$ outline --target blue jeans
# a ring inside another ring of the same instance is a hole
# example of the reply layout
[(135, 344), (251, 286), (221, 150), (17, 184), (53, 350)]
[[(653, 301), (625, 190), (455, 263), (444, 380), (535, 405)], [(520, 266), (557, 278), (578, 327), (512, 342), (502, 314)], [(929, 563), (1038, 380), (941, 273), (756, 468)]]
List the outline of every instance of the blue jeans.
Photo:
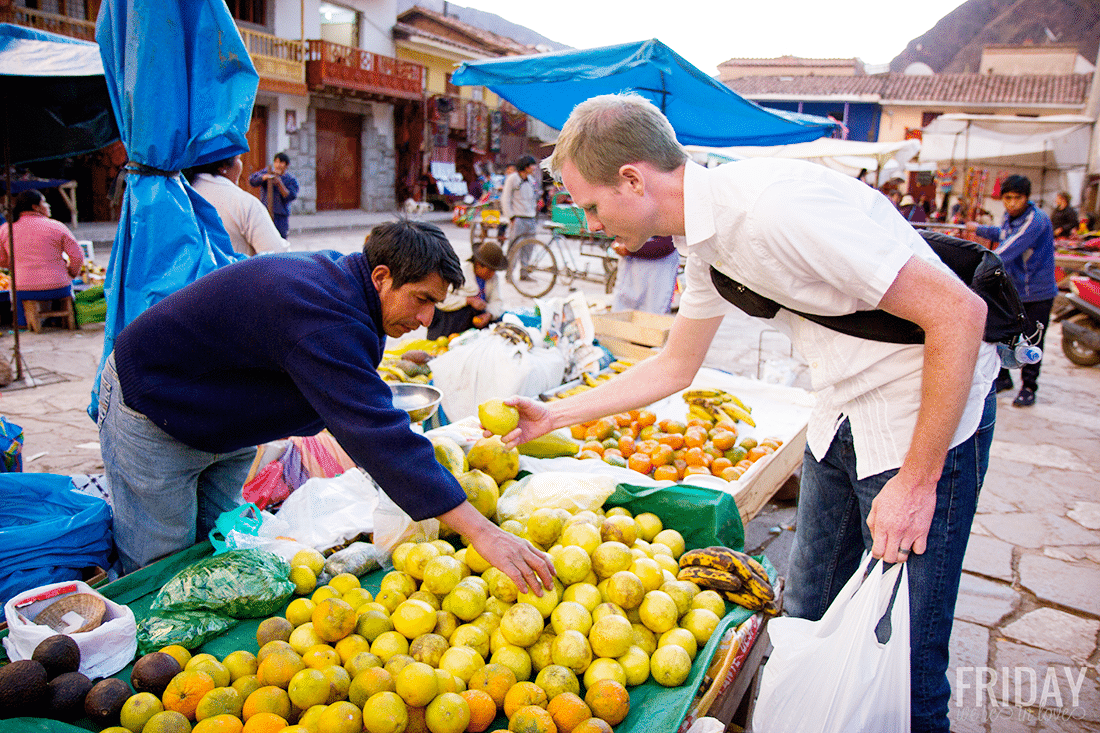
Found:
[[(924, 554), (909, 556), (911, 675), (911, 719), (913, 732), (949, 731), (948, 712), (951, 690), (947, 675), (950, 638), (963, 561), (978, 496), (987, 467), (996, 414), (996, 393), (990, 390), (978, 430), (969, 438), (948, 452), (937, 490), (937, 503)], [(792, 549), (785, 607), (790, 616), (818, 620), (859, 565), (861, 555), (872, 548), (872, 538), (866, 521), (872, 502), (885, 483), (897, 473), (896, 469), (860, 480), (856, 478), (855, 454), (850, 426), (846, 419), (840, 426), (824, 459), (818, 462), (807, 448), (804, 457), (795, 541)]]
[(113, 531), (124, 572), (129, 573), (164, 556), (191, 546), (208, 534), (220, 514), (242, 504), (242, 486), (256, 454), (255, 448), (246, 448), (226, 454), (212, 454), (192, 448), (168, 435), (145, 416), (124, 404), (112, 354), (105, 364), (100, 381), (98, 423), (103, 462), (114, 513)]

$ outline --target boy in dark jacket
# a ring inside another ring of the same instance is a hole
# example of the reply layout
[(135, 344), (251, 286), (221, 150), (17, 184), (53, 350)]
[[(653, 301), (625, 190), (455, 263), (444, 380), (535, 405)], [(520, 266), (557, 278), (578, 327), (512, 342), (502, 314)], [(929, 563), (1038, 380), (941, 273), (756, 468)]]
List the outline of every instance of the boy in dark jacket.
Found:
[[(1029, 322), (1042, 324), (1044, 337), (1057, 288), (1054, 272), (1054, 236), (1050, 218), (1029, 200), (1031, 185), (1029, 179), (1020, 175), (1010, 175), (1001, 184), (1001, 200), (1005, 207), (1005, 215), (1001, 226), (981, 226), (971, 221), (966, 228), (993, 242), (995, 251), (1005, 263), (1006, 271), (1013, 281), (1023, 302)], [(1022, 387), (1012, 405), (1025, 408), (1034, 404), (1041, 363), (1024, 365), (1021, 370)], [(1002, 369), (996, 383), (998, 392), (1014, 388), (1008, 369)], [(1042, 349), (1044, 338), (1040, 337), (1038, 345)]]

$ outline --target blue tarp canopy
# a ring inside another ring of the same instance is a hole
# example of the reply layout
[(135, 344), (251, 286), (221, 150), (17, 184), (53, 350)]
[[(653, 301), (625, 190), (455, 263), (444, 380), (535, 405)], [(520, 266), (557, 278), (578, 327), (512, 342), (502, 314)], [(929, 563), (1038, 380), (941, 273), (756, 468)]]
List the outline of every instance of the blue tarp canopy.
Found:
[(681, 144), (711, 146), (774, 145), (810, 141), (832, 133), (837, 124), (828, 119), (765, 109), (742, 97), (698, 69), (656, 39), (600, 48), (462, 63), (451, 79), (457, 85), (483, 85), (527, 114), (559, 131), (575, 106), (586, 99), (603, 94), (632, 91), (651, 99), (670, 120)]
[[(188, 185), (179, 170), (231, 157), (248, 149), (246, 137), (258, 83), (257, 73), (224, 0), (104, 0), (95, 30), (111, 97), (129, 159), (124, 200), (104, 287), (108, 306), (105, 328), (104, 359), (112, 350), (116, 335), (144, 310), (207, 273), (243, 257), (235, 252), (215, 209)], [(88, 413), (97, 415), (97, 385)]]
[(0, 122), (11, 151), (11, 165), (88, 153), (103, 147), (119, 138), (97, 45), (86, 41), (5, 23), (0, 25), (0, 87), (2, 91)]

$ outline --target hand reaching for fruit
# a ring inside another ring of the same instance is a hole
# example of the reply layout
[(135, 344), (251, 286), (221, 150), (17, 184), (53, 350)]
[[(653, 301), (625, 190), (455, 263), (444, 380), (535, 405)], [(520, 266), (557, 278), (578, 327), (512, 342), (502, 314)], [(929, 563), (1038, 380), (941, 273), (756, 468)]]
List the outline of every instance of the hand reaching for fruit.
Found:
[[(503, 400), (503, 405), (514, 408), (518, 413), (518, 419), (517, 426), (501, 436), (507, 449), (511, 449), (545, 434), (554, 429), (551, 415), (549, 411), (542, 403), (523, 397), (516, 396)], [(486, 436), (493, 434), (487, 431)]]

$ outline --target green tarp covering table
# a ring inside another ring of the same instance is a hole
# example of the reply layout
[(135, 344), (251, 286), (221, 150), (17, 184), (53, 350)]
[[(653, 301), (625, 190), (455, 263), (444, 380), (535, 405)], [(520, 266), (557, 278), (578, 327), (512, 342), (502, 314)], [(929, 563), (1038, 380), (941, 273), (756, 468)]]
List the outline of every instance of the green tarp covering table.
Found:
[[(662, 488), (631, 486), (620, 483), (604, 507), (623, 506), (634, 514), (653, 512), (661, 518), (666, 526), (681, 531), (688, 548), (723, 545), (737, 549), (743, 549), (743, 529), (736, 504), (730, 495), (713, 489), (684, 485)], [(615, 728), (617, 733), (672, 733), (677, 730), (699, 689), (718, 644), (726, 630), (743, 622), (753, 614), (749, 610), (729, 605), (731, 610), (723, 617), (706, 645), (696, 656), (688, 681), (676, 688), (664, 688), (652, 680), (629, 689), (631, 709), (627, 718)], [(139, 620), (147, 615), (155, 595), (166, 582), (181, 570), (212, 553), (210, 543), (202, 542), (100, 588), (102, 594), (131, 608)], [(257, 652), (256, 630), (263, 618), (242, 620), (224, 634), (191, 651), (211, 653), (219, 659), (238, 649)], [(0, 723), (3, 733), (80, 733), (95, 729), (87, 719), (71, 724), (36, 718), (17, 718)], [(363, 576), (362, 586), (375, 593), (385, 572), (380, 570)], [(489, 730), (507, 730), (507, 721), (501, 713)], [(132, 664), (114, 676), (129, 682)], [(764, 564), (775, 581), (774, 568), (765, 560)]]

